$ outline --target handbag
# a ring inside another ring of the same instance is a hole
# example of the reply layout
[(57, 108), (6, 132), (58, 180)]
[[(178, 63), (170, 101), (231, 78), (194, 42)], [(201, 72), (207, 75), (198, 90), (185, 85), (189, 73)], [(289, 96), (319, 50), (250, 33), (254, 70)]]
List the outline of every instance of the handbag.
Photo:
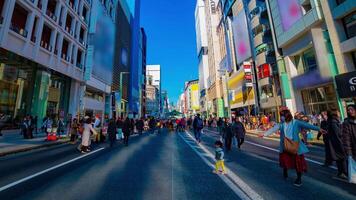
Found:
[[(285, 136), (285, 131), (286, 133), (287, 129), (285, 126), (284, 135), (284, 151), (290, 154), (295, 155), (297, 154), (299, 146), (299, 141), (294, 141), (290, 139)], [(291, 123), (293, 123), (292, 126), (294, 125), (294, 121)]]
[(297, 141), (293, 141), (290, 139), (286, 137), (284, 137), (284, 151), (290, 154), (295, 155), (297, 154), (299, 146), (299, 142)]
[(348, 178), (350, 183), (352, 183), (356, 184), (356, 162), (351, 155), (350, 157), (349, 155), (348, 160), (349, 161), (348, 164), (349, 162), (348, 167)]

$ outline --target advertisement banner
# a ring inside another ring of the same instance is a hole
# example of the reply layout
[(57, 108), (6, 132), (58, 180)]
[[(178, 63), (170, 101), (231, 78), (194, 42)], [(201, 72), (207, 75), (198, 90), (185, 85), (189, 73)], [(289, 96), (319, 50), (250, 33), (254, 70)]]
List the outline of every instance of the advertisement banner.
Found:
[(284, 31), (288, 31), (292, 25), (298, 21), (302, 16), (301, 6), (300, 5), (298, 0), (278, 0), (278, 6), (283, 29)]
[(244, 10), (241, 10), (239, 14), (238, 15), (233, 17), (232, 25), (233, 35), (235, 47), (235, 51), (237, 64), (239, 64), (251, 57), (251, 50), (249, 34), (247, 24), (246, 15)]
[(352, 72), (339, 75), (336, 76), (335, 79), (337, 87), (337, 91), (339, 95), (340, 98), (347, 98), (356, 97), (356, 71)]

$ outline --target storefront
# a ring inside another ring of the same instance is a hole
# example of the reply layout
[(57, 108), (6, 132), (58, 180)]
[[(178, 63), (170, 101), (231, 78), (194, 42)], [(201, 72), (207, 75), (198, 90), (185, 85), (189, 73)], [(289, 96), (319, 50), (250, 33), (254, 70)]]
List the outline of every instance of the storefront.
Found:
[(67, 116), (68, 109), (71, 80), (70, 78), (55, 72), (44, 67), (27, 59), (2, 49), (0, 53), (0, 112), (10, 116), (18, 122), (22, 120), (24, 116), (29, 114), (33, 116), (37, 116), (40, 122), (45, 116), (59, 117), (63, 117)]

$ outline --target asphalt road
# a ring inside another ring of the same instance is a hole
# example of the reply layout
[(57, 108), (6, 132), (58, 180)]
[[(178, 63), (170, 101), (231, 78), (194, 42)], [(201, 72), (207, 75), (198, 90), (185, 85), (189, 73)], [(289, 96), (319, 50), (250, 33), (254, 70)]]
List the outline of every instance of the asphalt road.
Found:
[(306, 199), (356, 199), (356, 186), (333, 178), (336, 173), (335, 169), (321, 167), (318, 163), (323, 162), (323, 150), (319, 147), (312, 148), (311, 153), (307, 155), (309, 159), (309, 171), (303, 178), (303, 185), (299, 188), (292, 185), (296, 174), (291, 171), (290, 178), (285, 181), (282, 177), (282, 172), (278, 165), (278, 142), (249, 136), (241, 150), (235, 149), (226, 153), (226, 165), (228, 169), (228, 175), (217, 175), (212, 173), (214, 148), (213, 143), (218, 137), (217, 132), (204, 131), (202, 144), (197, 144), (189, 133), (172, 133), (164, 132), (160, 134), (139, 136), (130, 138), (130, 145), (126, 147), (119, 143), (113, 148), (103, 145), (96, 146), (91, 154), (81, 154), (77, 152), (74, 145), (67, 144), (45, 149), (12, 155), (0, 158), (0, 200), (17, 199), (67, 199), (71, 200), (82, 199), (152, 199), (156, 200), (165, 199), (225, 199)]
[[(83, 158), (13, 186), (0, 192), (0, 199), (57, 199), (165, 199), (221, 199), (222, 195), (225, 199), (240, 199), (236, 193), (226, 185), (218, 175), (212, 173), (211, 169), (192, 149), (179, 135), (165, 132), (158, 135), (146, 135), (132, 138), (128, 147), (119, 144), (113, 148), (106, 148)], [(75, 150), (75, 146), (68, 145), (55, 148), (2, 158), (0, 166), (0, 188), (17, 180), (31, 175), (82, 155)]]

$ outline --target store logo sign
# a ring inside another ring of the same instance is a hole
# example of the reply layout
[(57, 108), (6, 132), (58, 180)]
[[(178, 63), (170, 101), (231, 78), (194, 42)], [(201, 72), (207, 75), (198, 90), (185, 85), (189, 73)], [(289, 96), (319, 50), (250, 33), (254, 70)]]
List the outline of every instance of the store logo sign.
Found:
[(352, 92), (356, 91), (356, 86), (355, 88), (356, 82), (356, 77), (352, 77), (349, 81), (350, 85), (351, 83), (350, 89)]

